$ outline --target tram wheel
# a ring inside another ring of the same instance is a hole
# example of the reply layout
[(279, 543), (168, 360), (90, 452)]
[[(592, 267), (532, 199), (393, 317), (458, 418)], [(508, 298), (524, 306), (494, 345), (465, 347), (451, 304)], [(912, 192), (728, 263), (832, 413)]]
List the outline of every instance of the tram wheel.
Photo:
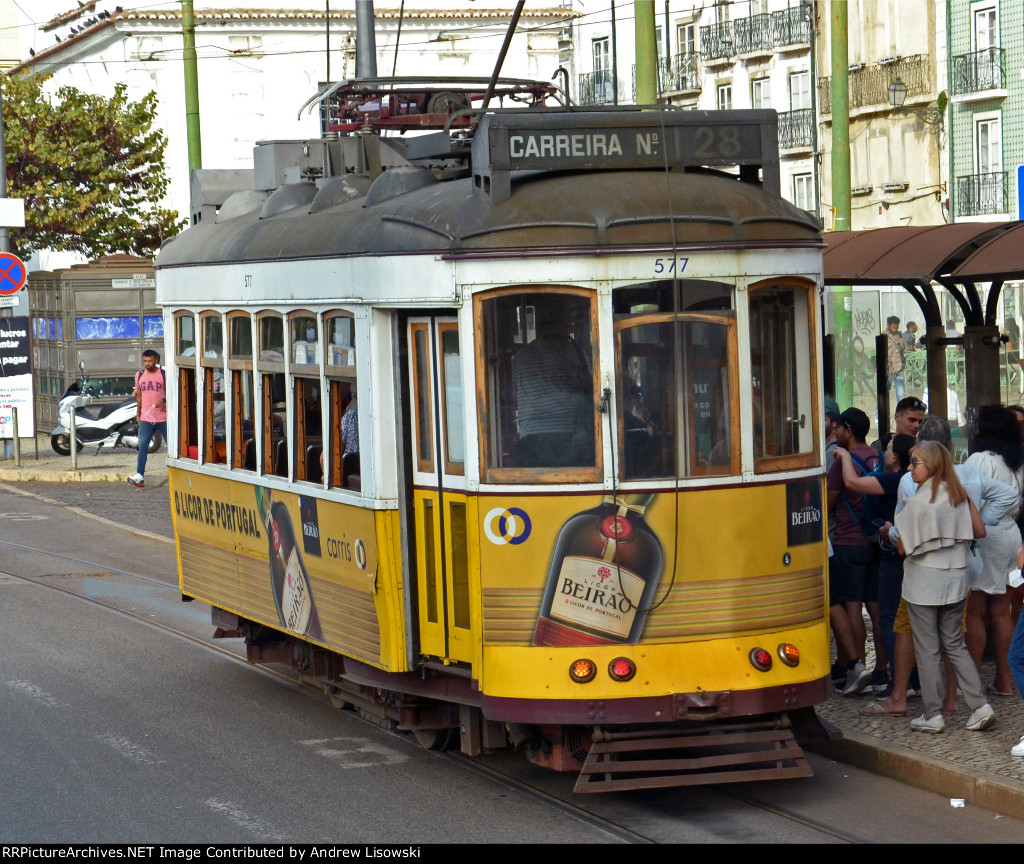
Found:
[(414, 739), (421, 748), (429, 750), (437, 750), (441, 751), (450, 749), (458, 742), (459, 736), (458, 730), (454, 728), (440, 728), (438, 729), (417, 729), (412, 732)]

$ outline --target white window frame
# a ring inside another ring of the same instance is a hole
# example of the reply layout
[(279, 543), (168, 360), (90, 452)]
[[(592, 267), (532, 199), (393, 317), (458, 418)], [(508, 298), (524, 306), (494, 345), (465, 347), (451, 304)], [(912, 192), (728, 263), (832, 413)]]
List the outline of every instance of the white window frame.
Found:
[(611, 68), (610, 55), (610, 40), (608, 36), (592, 39), (592, 50), (593, 72), (610, 72)]
[(789, 73), (787, 85), (789, 93), (790, 110), (805, 110), (811, 108), (810, 74), (809, 70), (796, 70)]
[(719, 84), (716, 89), (716, 106), (717, 110), (731, 110), (732, 106), (732, 83), (726, 83), (724, 84)]
[(697, 52), (697, 27), (695, 22), (692, 21), (676, 24), (676, 52), (678, 56), (688, 56)]
[(751, 106), (755, 109), (767, 109), (771, 107), (771, 81), (768, 76), (753, 79), (751, 82)]
[(989, 48), (998, 48), (1000, 44), (998, 5), (990, 2), (971, 5), (971, 38), (974, 51), (980, 51)]
[(815, 209), (813, 176), (811, 172), (792, 174), (793, 190), (793, 203), (799, 208), (809, 212), (814, 213)]
[[(983, 114), (977, 114), (973, 119), (973, 142), (975, 171), (978, 175), (1004, 171), (1003, 164), (1001, 118), (1001, 112), (987, 112)], [(990, 133), (993, 129), (996, 134), (994, 140), (989, 140), (984, 149), (982, 145), (982, 135), (983, 129)], [(988, 161), (995, 152), (999, 157), (996, 162)], [(987, 154), (982, 151), (987, 150)]]

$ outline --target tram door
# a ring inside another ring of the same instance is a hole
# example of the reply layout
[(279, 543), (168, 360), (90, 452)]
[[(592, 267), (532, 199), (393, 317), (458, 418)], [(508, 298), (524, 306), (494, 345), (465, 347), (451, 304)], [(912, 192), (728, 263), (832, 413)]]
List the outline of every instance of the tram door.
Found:
[(464, 461), (466, 444), (463, 417), (463, 387), (458, 326), (455, 318), (411, 318), (408, 325), (412, 438), (413, 497), (415, 514), (416, 558), (420, 648), (422, 654), (470, 663), (472, 658), (467, 507)]

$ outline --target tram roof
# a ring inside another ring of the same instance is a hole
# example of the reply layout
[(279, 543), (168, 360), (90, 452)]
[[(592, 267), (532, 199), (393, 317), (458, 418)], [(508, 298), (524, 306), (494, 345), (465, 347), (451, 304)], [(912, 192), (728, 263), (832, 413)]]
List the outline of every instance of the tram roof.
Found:
[(985, 281), (1008, 275), (1024, 276), (1024, 255), (1019, 246), (1024, 237), (1016, 228), (1022, 223), (1010, 222), (972, 222), (930, 226), (896, 226), (868, 230), (825, 233), (826, 247), (824, 261), (825, 283), (836, 285), (888, 285), (929, 283), (940, 278), (951, 278), (955, 281)]
[[(712, 171), (627, 170), (603, 172), (522, 171), (512, 174), (512, 195), (495, 204), (474, 193), (470, 179), (434, 183), (432, 175), (426, 185), (374, 204), (374, 187), (367, 196), (319, 209), (311, 193), (300, 206), (262, 219), (259, 210), (222, 221), (201, 223), (164, 243), (156, 267), (352, 256), (426, 253), (460, 255), (529, 250), (664, 248), (669, 241), (682, 248), (752, 245), (821, 245), (820, 233), (811, 216), (780, 198), (762, 193), (758, 187)], [(674, 224), (674, 237), (665, 228)], [(387, 171), (376, 182), (385, 182)]]

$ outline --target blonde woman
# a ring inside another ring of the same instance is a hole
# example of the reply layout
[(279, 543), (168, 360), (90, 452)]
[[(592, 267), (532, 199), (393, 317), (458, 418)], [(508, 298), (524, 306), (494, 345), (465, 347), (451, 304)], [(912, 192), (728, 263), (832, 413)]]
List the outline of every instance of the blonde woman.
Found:
[(952, 663), (971, 714), (965, 728), (978, 732), (994, 724), (995, 712), (986, 700), (980, 674), (968, 650), (962, 634), (961, 619), (968, 592), (967, 569), (972, 556), (971, 541), (986, 535), (985, 525), (956, 475), (948, 451), (937, 442), (926, 441), (916, 445), (911, 454), (910, 468), (918, 489), (894, 521), (899, 532), (898, 549), (905, 556), (903, 594), (907, 604), (922, 690), (924, 714), (909, 724), (916, 731), (940, 733), (945, 729), (942, 707), (944, 684), (942, 678), (942, 655)]

